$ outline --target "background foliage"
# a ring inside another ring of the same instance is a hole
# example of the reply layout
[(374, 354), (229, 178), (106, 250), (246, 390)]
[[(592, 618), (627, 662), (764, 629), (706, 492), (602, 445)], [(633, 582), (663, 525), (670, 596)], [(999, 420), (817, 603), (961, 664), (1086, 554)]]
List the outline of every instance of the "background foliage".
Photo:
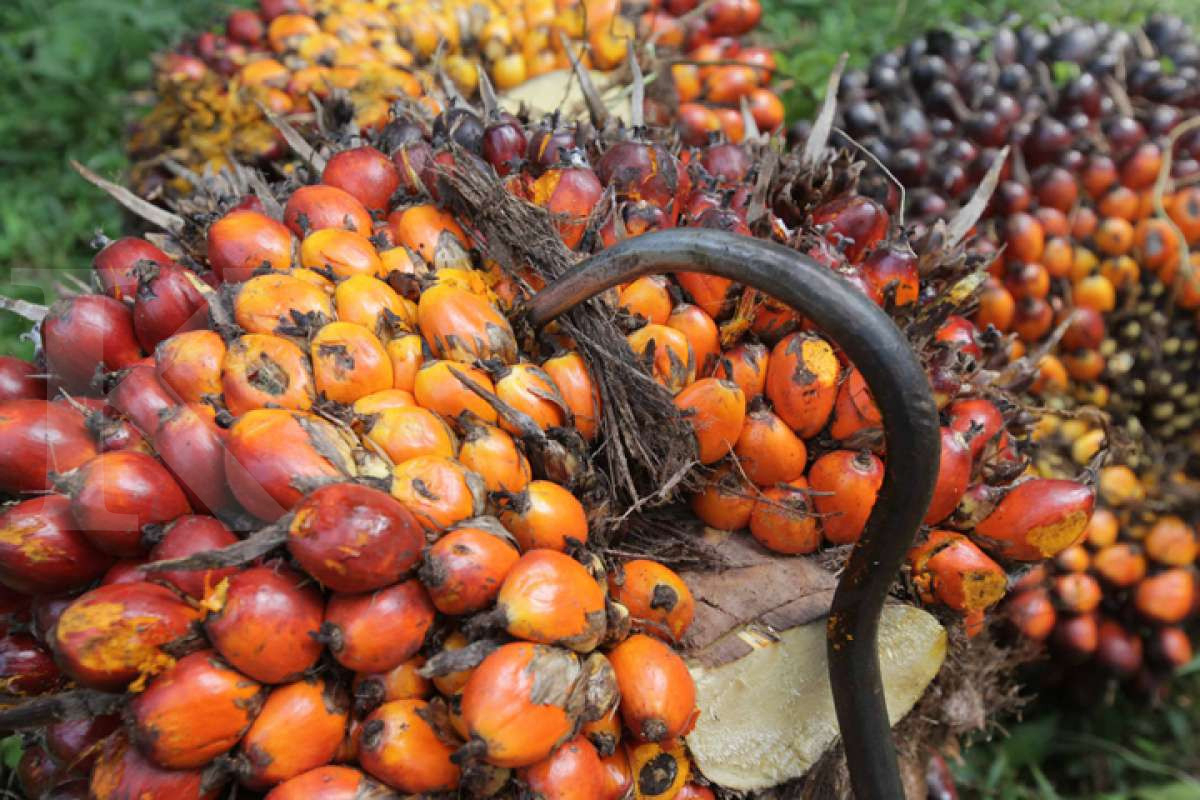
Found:
[[(11, 269), (86, 269), (92, 253), (88, 243), (98, 229), (116, 236), (122, 224), (117, 208), (68, 169), (68, 158), (76, 158), (106, 176), (119, 174), (126, 164), (120, 145), (124, 126), (139, 113), (130, 93), (150, 82), (150, 55), (177, 41), (182, 34), (215, 23), (231, 6), (248, 4), (248, 0), (0, 0), (0, 138), (0, 291), (41, 301), (46, 287), (12, 285)], [(1087, 710), (1064, 708), (1045, 703), (969, 750), (957, 768), (965, 796), (1017, 800), (1076, 797), (1139, 800), (1200, 799), (1200, 707), (1200, 663), (1167, 705), (1156, 709), (1114, 696), (1098, 698)], [(1065, 0), (1036, 4), (1010, 0), (766, 0), (767, 24), (780, 58), (780, 76), (793, 117), (809, 114), (839, 53), (849, 52), (852, 64), (863, 65), (872, 55), (905, 42), (932, 25), (953, 26), (973, 17), (996, 21), (1015, 11), (1045, 26), (1069, 14), (1132, 25), (1153, 10), (1170, 11), (1200, 22), (1200, 0)], [(0, 353), (30, 353), (29, 344), (16, 338), (27, 324), (0, 311)]]

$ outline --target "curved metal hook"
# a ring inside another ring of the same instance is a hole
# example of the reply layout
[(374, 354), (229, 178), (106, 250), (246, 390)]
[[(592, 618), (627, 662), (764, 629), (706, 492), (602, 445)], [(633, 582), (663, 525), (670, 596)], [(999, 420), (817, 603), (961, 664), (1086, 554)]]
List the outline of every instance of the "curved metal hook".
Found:
[(904, 797), (886, 709), (876, 643), (879, 620), (886, 596), (920, 527), (931, 498), (938, 470), (940, 441), (936, 408), (927, 377), (905, 338), (881, 309), (826, 267), (782, 245), (716, 230), (674, 229), (646, 234), (620, 243), (580, 263), (536, 294), (528, 306), (531, 322), (538, 328), (603, 290), (646, 274), (680, 271), (701, 272), (725, 277), (762, 291), (805, 315), (832, 337), (862, 373), (881, 412), (887, 449), (885, 477), (863, 535), (853, 550), (833, 598), (827, 630), (830, 680), (854, 793), (864, 800)]

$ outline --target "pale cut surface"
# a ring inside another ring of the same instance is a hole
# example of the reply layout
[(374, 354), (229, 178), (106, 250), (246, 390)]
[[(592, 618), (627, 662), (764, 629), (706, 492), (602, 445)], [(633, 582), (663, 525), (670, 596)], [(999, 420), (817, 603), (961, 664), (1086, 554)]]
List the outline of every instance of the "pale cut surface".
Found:
[[(729, 633), (753, 648), (749, 654), (716, 666), (703, 666), (703, 659), (691, 661), (701, 715), (687, 742), (696, 764), (707, 779), (726, 788), (742, 791), (764, 789), (804, 775), (833, 743), (838, 733), (827, 669), (825, 622), (822, 618), (769, 637), (749, 626)], [(882, 615), (879, 634), (881, 662), (889, 716), (893, 725), (908, 712), (939, 671), (947, 650), (946, 632), (933, 616), (915, 607), (889, 604)]]
[[(558, 70), (538, 76), (498, 96), (501, 108), (511, 113), (517, 113), (522, 103), (533, 112), (533, 118), (559, 111), (565, 119), (586, 118), (587, 110), (579, 84), (571, 70)], [(608, 110), (617, 116), (625, 116), (628, 110), (629, 100), (619, 84), (613, 84), (608, 75), (596, 71), (590, 71), (590, 76)]]

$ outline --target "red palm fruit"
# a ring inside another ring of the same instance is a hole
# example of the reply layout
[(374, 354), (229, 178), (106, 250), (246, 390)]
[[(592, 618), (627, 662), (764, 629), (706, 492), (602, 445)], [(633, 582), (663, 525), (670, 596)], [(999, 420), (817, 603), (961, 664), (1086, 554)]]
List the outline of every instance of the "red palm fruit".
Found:
[(338, 765), (326, 765), (302, 773), (277, 785), (265, 795), (264, 800), (387, 800), (395, 796), (392, 791), (376, 782), (357, 769)]
[(1054, 593), (1062, 608), (1073, 613), (1088, 613), (1097, 609), (1102, 598), (1102, 590), (1098, 581), (1090, 575), (1083, 573), (1070, 573), (1056, 577), (1054, 584)]
[(696, 376), (696, 364), (695, 355), (687, 338), (682, 332), (666, 326), (651, 323), (639, 329), (627, 337), (630, 346), (638, 360), (647, 364), (653, 377), (671, 393), (676, 394), (693, 382)]
[(978, 340), (979, 332), (975, 325), (965, 318), (952, 314), (935, 334), (935, 341), (951, 345), (954, 349), (959, 350), (977, 359), (982, 358), (982, 350), (979, 345)]
[(119, 300), (132, 299), (136, 293), (140, 268), (151, 265), (156, 266), (174, 265), (173, 260), (159, 248), (143, 239), (135, 237), (125, 237), (107, 243), (94, 257), (92, 264), (105, 293)]
[(1003, 569), (966, 538), (959, 534), (942, 530), (933, 530), (925, 542), (912, 549), (908, 558), (914, 585), (924, 603), (939, 602), (963, 614), (983, 611), (998, 602), (1004, 595), (1007, 588), (1007, 577)]
[(1061, 617), (1055, 625), (1052, 641), (1056, 648), (1076, 660), (1085, 660), (1096, 652), (1099, 640), (1099, 621), (1096, 614), (1087, 614)]
[(370, 145), (340, 151), (329, 159), (322, 174), (322, 183), (342, 189), (353, 196), (369, 211), (386, 212), (390, 205), (390, 199), (399, 187), (400, 179), (398, 169), (385, 154)]
[(1095, 497), (1093, 491), (1085, 485), (1069, 480), (1037, 478), (1019, 484), (1003, 498), (992, 512), (977, 525), (975, 533), (987, 547), (1004, 557), (1022, 561), (1035, 561), (1053, 556), (1082, 538), (1093, 509)]
[(63, 683), (63, 675), (50, 652), (31, 636), (24, 633), (10, 633), (0, 637), (0, 688), (5, 694), (18, 696), (41, 695), (55, 690)]
[(1150, 642), (1150, 656), (1158, 662), (1172, 669), (1178, 669), (1190, 662), (1193, 656), (1193, 649), (1190, 638), (1182, 628), (1176, 627), (1164, 627), (1156, 629)]
[(174, 265), (152, 267), (143, 272), (137, 288), (132, 320), (136, 337), (145, 351), (152, 352), (160, 342), (177, 333), (202, 329), (208, 325), (208, 301), (192, 282), (184, 268)]
[(1150, 559), (1162, 565), (1182, 567), (1192, 564), (1196, 559), (1199, 550), (1194, 530), (1177, 516), (1164, 516), (1158, 518), (1147, 534), (1142, 543)]
[(721, 354), (712, 370), (712, 376), (734, 382), (740, 386), (748, 402), (762, 394), (766, 385), (768, 358), (768, 349), (762, 345), (755, 343), (741, 343)]
[(438, 414), (451, 422), (466, 410), (486, 423), (495, 424), (499, 421), (497, 413), (488, 401), (477, 395), (459, 380), (459, 376), (490, 392), (495, 393), (495, 387), (487, 373), (478, 368), (451, 361), (440, 360), (425, 362), (417, 371), (414, 379), (413, 392), (417, 404)]
[(911, 247), (892, 244), (887, 244), (874, 249), (863, 262), (862, 273), (868, 284), (880, 298), (887, 297), (890, 291), (894, 304), (898, 307), (906, 306), (917, 301), (920, 287), (920, 281), (917, 266), (917, 258)]
[(80, 719), (67, 720), (50, 725), (45, 730), (45, 747), (66, 772), (79, 775), (88, 775), (94, 764), (103, 741), (120, 727), (122, 721), (118, 715), (113, 714)]
[(237, 283), (247, 280), (260, 269), (282, 272), (289, 269), (293, 262), (294, 241), (291, 232), (281, 223), (259, 212), (247, 210), (235, 210), (214, 222), (207, 232), (207, 252), (209, 264), (222, 283)]
[(480, 359), (497, 359), (509, 365), (517, 360), (517, 345), (510, 323), (486, 298), (468, 290), (447, 284), (438, 284), (422, 292), (418, 305), (418, 319), (422, 335), (436, 357), (468, 364)]
[(235, 746), (254, 720), (265, 698), (264, 687), (225, 665), (211, 649), (189, 654), (153, 680), (145, 691), (135, 697), (129, 707), (132, 739), (146, 755), (159, 766), (169, 769), (199, 768)]
[(424, 536), (415, 518), (398, 500), (380, 490), (353, 483), (337, 483), (319, 488), (304, 498), (296, 508), (289, 526), (288, 548), (291, 555), (307, 573), (332, 590), (346, 593), (371, 591), (393, 584), (419, 562)]
[(177, 480), (192, 507), (212, 512), (230, 508), (235, 504), (225, 479), (225, 432), (216, 425), (214, 408), (205, 404), (189, 404), (178, 406), (166, 412), (153, 439), (154, 447), (163, 463)]
[(1029, 213), (1019, 212), (1009, 216), (1005, 222), (1004, 235), (1007, 248), (1006, 256), (1011, 259), (1027, 263), (1039, 263), (1045, 246), (1045, 233), (1039, 221)]
[(208, 397), (215, 397), (221, 393), (221, 371), (226, 352), (225, 342), (217, 332), (206, 330), (196, 330), (176, 334), (162, 341), (155, 350), (155, 371), (161, 383), (179, 397), (183, 402), (194, 403), (202, 402)]
[[(564, 425), (567, 420), (567, 407), (564, 399), (551, 378), (541, 368), (529, 363), (519, 363), (498, 371), (495, 375), (496, 394), (503, 401), (529, 417), (543, 430)], [(500, 427), (515, 435), (521, 433), (520, 429), (501, 416)]]
[[(69, 595), (60, 597), (39, 596), (32, 599), (30, 606), (30, 611), (32, 618), (31, 631), (40, 642), (48, 646), (52, 645), (54, 627), (62, 613), (74, 600), (76, 596)], [(12, 593), (12, 597), (25, 600), (25, 596)], [(6, 594), (10, 590), (5, 589)]]
[(1095, 655), (1097, 662), (1119, 677), (1126, 677), (1134, 675), (1142, 665), (1143, 657), (1143, 647), (1141, 638), (1135, 633), (1128, 631), (1117, 620), (1105, 619), (1100, 622)]
[(709, 174), (726, 184), (738, 184), (744, 179), (753, 165), (749, 154), (745, 148), (732, 142), (712, 143), (704, 149), (700, 157), (700, 163)]
[(716, 796), (712, 789), (693, 782), (684, 785), (675, 796), (675, 800), (716, 800)]
[(607, 631), (605, 593), (584, 566), (567, 555), (551, 550), (533, 550), (526, 553), (510, 568), (497, 596), (497, 608), (511, 636), (542, 644), (556, 644), (583, 653), (593, 650)]
[(234, 496), (248, 512), (261, 519), (274, 521), (304, 498), (303, 484), (310, 481), (315, 483), (352, 477), (356, 472), (353, 453), (339, 430), (321, 418), (312, 415), (280, 409), (254, 409), (241, 416), (229, 431), (225, 465), (227, 478)]
[(859, 262), (865, 254), (877, 245), (885, 237), (889, 224), (887, 211), (875, 201), (861, 195), (847, 194), (826, 203), (813, 210), (811, 216), (813, 224), (826, 227), (825, 238), (835, 245), (842, 241), (848, 242), (844, 252), (847, 259), (853, 263)]
[(153, 366), (137, 365), (120, 374), (118, 381), (106, 397), (107, 403), (130, 421), (145, 435), (153, 436), (164, 413), (177, 405), (178, 401), (171, 390), (160, 381)]
[(1163, 154), (1160, 146), (1152, 142), (1145, 142), (1137, 147), (1134, 151), (1127, 156), (1120, 166), (1120, 177), (1121, 185), (1136, 191), (1147, 189), (1153, 185), (1159, 174), (1163, 159)]
[(684, 389), (674, 398), (675, 405), (691, 426), (697, 440), (699, 461), (703, 464), (710, 464), (723, 458), (736, 443), (740, 443), (746, 421), (746, 398), (740, 387), (732, 382), (715, 378), (702, 378)]
[(946, 411), (950, 421), (949, 428), (961, 434), (967, 440), (971, 458), (977, 458), (984, 449), (1004, 428), (1004, 421), (1000, 412), (989, 400), (982, 398), (972, 398), (953, 402)]
[(226, 31), (229, 39), (247, 45), (253, 45), (261, 42), (267, 30), (262, 17), (254, 11), (246, 9), (241, 9), (231, 12), (226, 21)]
[(615, 672), (621, 698), (621, 714), (627, 728), (637, 740), (644, 742), (660, 742), (688, 734), (696, 718), (694, 682), (682, 658), (661, 641), (642, 634), (634, 634), (613, 649), (608, 656)]
[(523, 491), (512, 497), (507, 509), (501, 512), (500, 519), (505, 528), (514, 536), (523, 552), (535, 549), (565, 550), (574, 541), (585, 545), (588, 539), (588, 521), (585, 509), (577, 498), (561, 485), (550, 481), (536, 480), (530, 482)]
[(25, 796), (30, 797), (43, 798), (66, 778), (63, 768), (54, 760), (42, 745), (36, 744), (26, 748), (20, 757), (15, 772), (16, 781)]
[(44, 399), (47, 393), (45, 379), (34, 376), (39, 373), (35, 365), (12, 356), (0, 356), (0, 402), (22, 399)]
[(690, 625), (694, 616), (695, 602), (690, 590), (680, 576), (668, 567), (651, 560), (637, 559), (625, 563), (609, 574), (609, 587), (613, 599), (627, 608), (636, 627), (649, 634), (664, 637), (675, 642), (680, 641)]
[(666, 321), (666, 325), (683, 333), (691, 346), (696, 359), (698, 376), (711, 374), (720, 355), (720, 334), (715, 322), (706, 312), (697, 306), (683, 303), (675, 307)]
[(327, 642), (333, 655), (344, 667), (359, 672), (383, 672), (394, 668), (414, 656), (421, 647), (434, 619), (435, 609), (424, 587), (418, 580), (406, 580), (371, 593), (355, 594), (336, 594), (329, 598), (320, 637)]
[(1053, 324), (1054, 311), (1044, 299), (1028, 297), (1017, 302), (1012, 329), (1022, 341), (1029, 343), (1037, 342), (1048, 333)]
[(81, 392), (87, 390), (99, 370), (110, 372), (130, 366), (143, 356), (134, 332), (132, 312), (125, 304), (108, 296), (96, 294), (83, 294), (57, 301), (50, 307), (42, 324), (42, 342), (50, 372), (70, 389)]
[[(239, 539), (221, 522), (212, 516), (182, 516), (168, 526), (158, 542), (149, 553), (149, 561), (168, 560), (187, 557), (199, 553), (223, 548), (236, 543)], [(238, 572), (237, 566), (219, 569), (199, 570), (175, 570), (154, 572), (154, 579), (168, 583), (195, 600), (200, 600), (224, 579)]]
[(520, 492), (527, 487), (531, 479), (531, 468), (529, 462), (509, 433), (490, 425), (464, 423), (466, 433), (458, 457), (463, 466), (481, 476), (488, 492)]
[(749, 522), (749, 528), (752, 535), (758, 542), (772, 551), (787, 554), (807, 554), (815, 551), (820, 543), (821, 535), (808, 491), (809, 485), (805, 478), (801, 477), (784, 485), (778, 485), (765, 489), (754, 503)]
[(101, 576), (112, 563), (112, 559), (94, 548), (78, 527), (71, 513), (69, 498), (53, 494), (28, 500), (6, 508), (0, 516), (0, 584), (23, 594), (40, 595), (70, 592), (84, 587)]
[(299, 575), (274, 563), (241, 570), (217, 587), (206, 600), (206, 606), (214, 610), (203, 624), (209, 639), (221, 656), (235, 668), (257, 681), (273, 684), (294, 680), (315, 664), (323, 649), (316, 637), (321, 627), (323, 616), (323, 601), (319, 590)]
[(462, 692), (461, 707), (463, 720), (471, 739), (483, 742), (477, 746), (488, 763), (503, 767), (519, 767), (531, 765), (547, 757), (560, 744), (572, 736), (577, 725), (579, 712), (568, 699), (582, 678), (579, 657), (566, 649), (516, 641), (502, 646), (490, 654), (473, 670)]
[(845, 440), (864, 430), (879, 429), (882, 423), (882, 418), (860, 371), (852, 368), (845, 379), (839, 386), (829, 433), (836, 439)]
[(485, 129), (482, 144), (482, 154), (485, 160), (494, 167), (501, 178), (508, 175), (521, 167), (528, 147), (528, 142), (524, 126), (519, 120), (506, 113), (502, 113), (492, 119)]
[(175, 800), (214, 800), (221, 794), (224, 780), (212, 781), (201, 770), (170, 770), (159, 767), (144, 756), (131, 742), (125, 733), (119, 731), (108, 738), (102, 746), (90, 779), (89, 797), (93, 800), (127, 800), (131, 798), (171, 798)]
[(458, 785), (461, 776), (459, 767), (451, 761), (453, 747), (444, 740), (431, 720), (434, 710), (430, 705), (418, 698), (387, 702), (369, 715), (363, 724), (359, 758), (362, 767), (370, 774), (404, 793), (428, 793), (453, 791)]
[(601, 757), (601, 762), (604, 769), (604, 781), (602, 791), (598, 796), (602, 800), (621, 800), (630, 796), (633, 789), (633, 777), (626, 749), (618, 745), (611, 754)]
[(393, 462), (398, 463), (420, 456), (455, 457), (457, 450), (457, 440), (450, 428), (439, 416), (424, 408), (412, 407), (386, 409), (369, 416), (364, 425), (367, 440), (378, 446)]
[(356, 712), (361, 716), (373, 710), (383, 703), (403, 699), (419, 699), (428, 697), (434, 689), (430, 681), (419, 673), (425, 663), (424, 657), (416, 656), (386, 672), (369, 674), (361, 673), (354, 677), (353, 688)]
[(807, 456), (807, 451), (803, 441), (774, 413), (761, 402), (749, 410), (734, 448), (734, 453), (746, 477), (752, 482), (761, 486), (770, 486), (795, 480), (804, 474)]
[(705, 16), (712, 34), (719, 36), (739, 36), (755, 28), (761, 18), (762, 12), (759, 0), (718, 0), (705, 8)]
[(1106, 583), (1118, 588), (1127, 588), (1138, 584), (1147, 573), (1147, 562), (1139, 547), (1130, 543), (1119, 543), (1102, 549), (1093, 556), (1092, 568)]
[(619, 200), (646, 202), (666, 212), (672, 222), (679, 214), (674, 202), (680, 193), (681, 182), (686, 180), (683, 169), (677, 158), (661, 144), (633, 139), (626, 139), (609, 146), (596, 163), (596, 175), (606, 187), (611, 187)]
[(277, 687), (271, 691), (254, 722), (241, 741), (239, 749), (244, 761), (244, 770), (240, 774), (241, 782), (248, 787), (260, 791), (329, 763), (337, 752), (344, 738), (349, 718), (346, 697), (335, 685), (319, 679), (307, 679)]
[(755, 490), (742, 476), (741, 471), (724, 467), (714, 473), (703, 489), (692, 496), (690, 506), (692, 510), (707, 526), (721, 530), (737, 530), (745, 527), (749, 524), (756, 500)]
[(142, 545), (142, 528), (148, 524), (169, 522), (191, 511), (185, 495), (170, 473), (159, 461), (144, 453), (128, 451), (116, 451), (102, 454), (87, 462), (68, 478), (71, 488), (71, 511), (92, 545), (104, 552), (123, 557), (141, 556), (147, 548)]
[(728, 309), (733, 282), (729, 279), (703, 273), (681, 272), (676, 274), (676, 279), (693, 302), (713, 319), (720, 319)]
[(822, 515), (821, 526), (826, 539), (833, 544), (845, 544), (857, 541), (864, 529), (883, 479), (884, 467), (879, 458), (866, 451), (835, 450), (822, 456), (814, 462), (808, 473), (808, 479), (814, 495), (812, 499), (818, 513)]
[(299, 188), (289, 197), (284, 210), (284, 224), (296, 235), (303, 238), (313, 231), (328, 228), (335, 228), (351, 230), (365, 236), (371, 235), (372, 225), (370, 216), (366, 208), (351, 194), (338, 187), (329, 185), (310, 185)]
[(221, 375), (221, 385), (226, 406), (233, 415), (240, 416), (254, 409), (268, 407), (288, 408), (303, 411), (311, 407), (316, 393), (309, 360), (299, 346), (288, 339), (268, 334), (248, 334), (233, 341), (223, 359)]
[(249, 333), (291, 335), (298, 331), (297, 320), (317, 326), (333, 318), (334, 314), (331, 299), (324, 289), (291, 274), (269, 274), (250, 278), (238, 288), (233, 304), (235, 322)]
[(315, 386), (319, 394), (332, 401), (349, 404), (361, 397), (394, 386), (391, 362), (382, 344), (376, 336), (363, 326), (348, 322), (332, 322), (319, 329), (310, 341), (310, 348)]
[(548, 359), (542, 364), (542, 368), (557, 388), (563, 401), (573, 417), (576, 429), (585, 440), (592, 441), (600, 429), (601, 401), (599, 391), (582, 356), (575, 352), (565, 352)]
[(1007, 613), (1014, 625), (1023, 636), (1034, 641), (1044, 641), (1054, 629), (1057, 618), (1053, 605), (1046, 590), (1041, 588), (1032, 588), (1017, 592), (1007, 603)]
[(140, 558), (126, 559), (117, 561), (105, 574), (101, 580), (101, 585), (128, 583), (144, 581), (149, 581), (151, 577), (144, 568), (148, 562)]
[(832, 349), (824, 339), (809, 333), (794, 333), (779, 341), (772, 351), (768, 364), (765, 391), (777, 415), (803, 439), (814, 435), (824, 427), (832, 412), (837, 393), (840, 365)]
[(534, 796), (550, 800), (594, 800), (602, 795), (606, 778), (603, 764), (594, 746), (584, 736), (578, 736), (565, 743), (547, 758), (537, 763), (521, 769), (517, 776)]
[(1194, 606), (1196, 591), (1195, 577), (1188, 568), (1174, 567), (1142, 580), (1137, 586), (1134, 597), (1135, 606), (1141, 615), (1154, 623), (1170, 625), (1180, 623), (1188, 617)]
[(486, 493), (482, 478), (452, 459), (434, 456), (417, 456), (394, 467), (391, 482), (391, 492), (414, 516), (427, 533), (436, 533), (464, 520), (479, 516), (484, 508)]
[(496, 597), (504, 580), (520, 557), (518, 550), (508, 541), (506, 532), (493, 520), (488, 526), (468, 524), (450, 531), (436, 542), (426, 551), (420, 575), (437, 610), (444, 614), (459, 615), (480, 611), (489, 606)]
[(586, 229), (586, 223), (594, 208), (603, 195), (604, 189), (595, 172), (587, 166), (581, 152), (567, 151), (563, 154), (564, 161), (550, 168), (535, 180), (530, 188), (530, 198), (533, 203), (546, 209), (555, 219), (555, 225), (566, 247), (573, 249), (581, 242)]
[(649, 275), (638, 278), (622, 287), (618, 296), (618, 307), (627, 314), (644, 323), (666, 324), (671, 312), (672, 305), (666, 277), (661, 275)]
[(703, 146), (709, 142), (712, 135), (721, 130), (721, 121), (715, 111), (702, 103), (692, 102), (681, 103), (677, 111), (677, 124), (683, 143), (690, 147), (698, 147)]
[(61, 613), (54, 631), (53, 648), (63, 669), (81, 686), (106, 691), (119, 691), (140, 675), (154, 674), (174, 662), (159, 648), (184, 635), (198, 616), (198, 612), (167, 588), (146, 582), (134, 582), (101, 586), (78, 597)]
[(938, 475), (933, 494), (924, 522), (931, 525), (940, 522), (953, 512), (966, 492), (970, 481), (972, 464), (972, 453), (963, 435), (951, 428), (943, 426), (941, 430), (941, 452)]

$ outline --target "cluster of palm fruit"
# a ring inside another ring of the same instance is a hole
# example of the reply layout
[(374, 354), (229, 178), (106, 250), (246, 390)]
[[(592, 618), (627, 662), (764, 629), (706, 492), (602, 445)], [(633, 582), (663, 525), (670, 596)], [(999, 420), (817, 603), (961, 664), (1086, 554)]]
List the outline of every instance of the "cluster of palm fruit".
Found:
[[(349, 103), (347, 112), (361, 129), (384, 127), (395, 102), (419, 103), (437, 113), (443, 88), (473, 98), (482, 72), (503, 92), (549, 72), (571, 70), (571, 53), (583, 68), (606, 73), (625, 66), (630, 48), (648, 46), (645, 58), (663, 65), (664, 84), (674, 79), (674, 91), (660, 91), (648, 102), (658, 119), (673, 119), (675, 105), (700, 144), (713, 129), (740, 140), (744, 128), (741, 105), (745, 102), (762, 130), (773, 130), (783, 124), (783, 105), (767, 87), (776, 65), (769, 49), (742, 44), (740, 38), (755, 28), (762, 13), (758, 0), (716, 0), (698, 8), (698, 0), (674, 0), (624, 7), (616, 0), (531, 0), (516, 4), (455, 0), (433, 3), (397, 0), (261, 0), (258, 9), (232, 11), (222, 33), (205, 32), (160, 59), (156, 84), (157, 104), (137, 126), (128, 145), (139, 166), (134, 179), (145, 191), (167, 178), (186, 191), (189, 181), (177, 164), (197, 173), (227, 164), (229, 159), (260, 165), (285, 157), (287, 147), (262, 110), (311, 123), (316, 107), (339, 95)], [(162, 158), (175, 162), (166, 171)]]
[[(883, 205), (858, 193), (851, 159), (824, 148), (782, 156), (766, 136), (688, 147), (643, 126), (527, 119), (451, 103), (435, 114), (415, 106), (375, 131), (313, 146), (289, 180), (270, 188), (180, 200), (181, 213), (150, 214), (168, 233), (111, 241), (94, 259), (96, 291), (63, 298), (43, 313), (37, 365), (5, 360), (0, 371), (0, 490), (14, 499), (0, 518), (0, 575), (8, 610), (0, 660), (7, 691), (33, 697), (20, 776), (30, 797), (216, 797), (232, 784), (273, 799), (454, 792), (475, 796), (710, 798), (683, 741), (696, 717), (694, 684), (678, 646), (696, 608), (685, 580), (661, 562), (617, 554), (628, 500), (602, 468), (630, 440), (685, 440), (695, 461), (678, 510), (715, 529), (744, 530), (777, 554), (805, 554), (858, 539), (883, 477), (881, 418), (861, 377), (816, 326), (756, 291), (698, 273), (640, 278), (608, 294), (592, 322), (615, 335), (606, 363), (568, 326), (530, 335), (520, 302), (575, 258), (644, 232), (671, 227), (712, 228), (779, 241), (825, 263), (894, 315), (928, 366), (943, 417), (941, 466), (929, 526), (910, 558), (912, 596), (977, 621), (1006, 594), (1008, 572), (1079, 543), (1092, 512), (1093, 490), (1086, 482), (1030, 474), (1030, 418), (1003, 389), (957, 313), (970, 300), (982, 260), (933, 235), (909, 245)], [(613, 412), (607, 369), (628, 362), (639, 406), (660, 408), (668, 430), (623, 430), (638, 420)], [(659, 493), (665, 476), (651, 474), (640, 496)]]

